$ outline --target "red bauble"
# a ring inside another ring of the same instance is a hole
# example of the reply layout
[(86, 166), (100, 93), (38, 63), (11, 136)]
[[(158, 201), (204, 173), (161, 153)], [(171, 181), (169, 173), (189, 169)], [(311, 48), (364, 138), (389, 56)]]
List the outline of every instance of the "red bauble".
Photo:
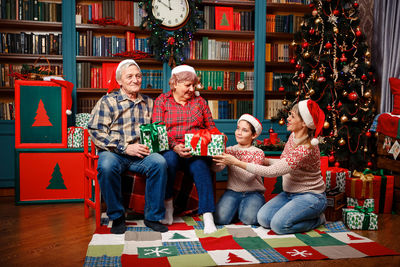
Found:
[(332, 163), (333, 162), (335, 161), (335, 157), (332, 155), (328, 157), (328, 161)]
[(296, 69), (299, 70), (303, 67), (299, 64), (296, 64)]
[(326, 50), (327, 49), (331, 49), (332, 48), (332, 44), (329, 42), (328, 41), (325, 45)]
[(355, 31), (357, 32), (355, 33), (357, 37), (360, 37), (362, 35), (361, 31), (357, 30), (359, 31)]
[(336, 17), (337, 16), (340, 14), (340, 11), (336, 9), (333, 11), (333, 13)]
[(326, 81), (326, 78), (323, 76), (319, 76), (321, 77), (318, 77), (317, 81), (321, 83)]
[(291, 58), (289, 62), (291, 63), (289, 64), (295, 64), (296, 62), (294, 58)]
[(300, 73), (299, 76), (300, 79), (304, 79), (305, 78), (305, 74), (304, 73)]
[(304, 42), (302, 45), (303, 48), (307, 48), (309, 46), (308, 42)]
[(315, 16), (318, 14), (317, 8), (316, 10), (315, 8), (312, 12), (312, 15)]
[(342, 107), (342, 103), (340, 101), (337, 105), (338, 108), (341, 108)]
[(282, 92), (286, 89), (282, 86), (280, 86), (278, 90), (281, 92)]
[(370, 131), (366, 132), (365, 134), (369, 139), (371, 136), (372, 135)]
[(340, 59), (341, 62), (346, 62), (347, 60), (347, 59), (344, 53), (343, 53), (341, 58)]
[(370, 160), (367, 164), (368, 167), (372, 167), (373, 165), (373, 164)]
[(336, 161), (334, 165), (336, 166), (334, 167), (340, 167), (340, 163)]
[(332, 106), (331, 105), (327, 105), (327, 110), (330, 111), (332, 110)]
[(313, 35), (315, 32), (315, 31), (312, 27), (309, 31), (309, 34)]
[(313, 2), (312, 4), (311, 2), (309, 5), (310, 8), (313, 8), (314, 6)]
[(365, 81), (366, 79), (367, 81), (367, 77), (364, 73), (361, 77), (361, 79)]
[(348, 94), (348, 99), (352, 101), (356, 101), (358, 98), (358, 96), (356, 92), (350, 92), (352, 93)]
[(354, 8), (358, 8), (359, 6), (359, 5), (356, 1), (353, 5)]
[(273, 128), (270, 128), (269, 131), (269, 133), (274, 133), (274, 132)]

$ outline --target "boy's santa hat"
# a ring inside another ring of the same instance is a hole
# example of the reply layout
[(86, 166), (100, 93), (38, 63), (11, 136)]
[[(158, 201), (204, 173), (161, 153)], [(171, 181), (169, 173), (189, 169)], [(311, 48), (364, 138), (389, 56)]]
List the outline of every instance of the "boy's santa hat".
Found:
[(122, 66), (126, 65), (130, 66), (131, 65), (135, 65), (141, 72), (141, 70), (138, 64), (132, 59), (127, 59), (120, 62), (117, 67), (114, 71), (108, 86), (108, 89), (107, 94), (114, 90), (115, 89), (120, 88), (120, 87), (116, 79), (116, 74), (122, 67)]
[(262, 130), (262, 125), (259, 120), (255, 117), (249, 114), (244, 114), (239, 118), (238, 123), (242, 120), (244, 120), (250, 123), (255, 128), (256, 134), (256, 138), (261, 134)]
[(310, 99), (306, 100), (303, 100), (298, 103), (298, 106), (300, 115), (308, 128), (315, 130), (315, 134), (311, 141), (311, 144), (315, 146), (319, 144), (317, 137), (322, 133), (322, 129), (325, 121), (325, 114), (316, 102)]

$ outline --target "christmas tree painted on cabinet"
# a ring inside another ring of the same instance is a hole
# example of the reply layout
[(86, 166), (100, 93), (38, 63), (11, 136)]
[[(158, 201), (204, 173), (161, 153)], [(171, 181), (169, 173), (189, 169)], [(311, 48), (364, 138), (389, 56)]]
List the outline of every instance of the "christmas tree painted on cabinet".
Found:
[[(317, 102), (326, 115), (323, 132), (323, 137), (320, 141), (320, 148), (322, 153), (329, 156), (330, 165), (346, 167), (352, 170), (356, 169), (360, 170), (373, 165), (371, 155), (370, 140), (371, 134), (369, 130), (373, 120), (375, 111), (373, 98), (374, 92), (375, 80), (370, 60), (370, 55), (365, 37), (359, 27), (359, 5), (357, 1), (351, 0), (314, 0), (310, 5), (313, 13), (305, 16), (301, 26), (301, 30), (295, 34), (294, 40), (291, 45), (295, 48), (295, 55), (290, 62), (295, 65), (295, 73), (291, 82), (298, 88), (295, 103), (300, 100), (310, 98)], [(290, 106), (279, 112), (280, 124), (283, 124)]]

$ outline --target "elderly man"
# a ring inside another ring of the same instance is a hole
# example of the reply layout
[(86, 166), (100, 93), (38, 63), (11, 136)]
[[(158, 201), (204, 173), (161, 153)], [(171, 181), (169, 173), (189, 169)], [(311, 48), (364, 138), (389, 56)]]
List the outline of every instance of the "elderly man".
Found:
[(125, 218), (125, 211), (122, 201), (121, 184), (122, 174), (127, 170), (140, 173), (146, 175), (145, 208), (144, 221), (145, 225), (159, 232), (165, 232), (169, 229), (159, 222), (165, 215), (164, 200), (167, 177), (167, 165), (164, 157), (157, 153), (150, 154), (148, 147), (139, 143), (140, 134), (139, 129), (140, 125), (152, 122), (153, 99), (139, 93), (142, 81), (142, 74), (139, 66), (134, 60), (128, 59), (120, 62), (116, 70), (115, 79), (120, 89), (104, 96), (100, 99), (92, 110), (88, 128), (91, 137), (99, 152), (98, 169), (98, 178), (101, 191), (107, 207), (107, 215), (113, 221), (111, 231), (115, 234), (122, 234), (126, 231)]

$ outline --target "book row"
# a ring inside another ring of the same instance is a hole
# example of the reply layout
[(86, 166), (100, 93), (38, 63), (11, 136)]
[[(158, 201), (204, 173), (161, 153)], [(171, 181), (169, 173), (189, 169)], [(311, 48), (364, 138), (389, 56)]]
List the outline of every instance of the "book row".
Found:
[(2, 0), (0, 3), (0, 19), (24, 20), (45, 21), (57, 22), (61, 22), (61, 13), (62, 7), (61, 3), (46, 2), (42, 1), (34, 0)]
[(234, 11), (232, 7), (208, 6), (204, 6), (203, 17), (204, 15), (204, 23), (201, 28), (208, 30), (223, 30), (246, 31), (254, 31), (254, 11)]
[(23, 54), (58, 55), (62, 55), (62, 33), (56, 33), (38, 34), (26, 32), (16, 33), (8, 33), (0, 32), (0, 53), (16, 53)]
[(96, 20), (99, 20), (103, 18), (110, 18), (114, 19), (114, 22), (118, 22), (120, 25), (133, 26), (140, 26), (143, 14), (143, 10), (138, 7), (138, 2), (129, 1), (113, 0), (104, 0), (100, 3), (80, 3), (76, 5), (76, 23), (79, 24), (83, 23), (84, 24), (90, 23)]
[(253, 113), (253, 101), (249, 100), (207, 100), (213, 119), (238, 119), (241, 115), (246, 113), (251, 114)]
[(216, 71), (203, 71), (201, 70), (196, 72), (200, 80), (204, 90), (220, 90), (229, 91), (238, 90), (238, 84), (243, 83), (242, 87), (239, 86), (240, 90), (254, 90), (254, 72), (238, 72)]
[(291, 80), (294, 74), (292, 73), (281, 73), (267, 72), (265, 75), (265, 85), (266, 91), (279, 91), (279, 89), (282, 85), (284, 87), (284, 91), (287, 92), (294, 92), (298, 90), (296, 86), (291, 83)]
[(188, 47), (184, 49), (184, 54), (187, 59), (194, 59), (217, 60), (245, 61), (254, 61), (254, 41), (218, 41), (214, 39), (208, 39), (208, 37), (203, 37), (202, 40), (193, 40)]
[(1, 64), (0, 62), (0, 86), (3, 87), (14, 88), (14, 83), (15, 79), (13, 74), (17, 73), (22, 74), (24, 74), (23, 68), (24, 66), (26, 70), (35, 68), (40, 69), (44, 69), (49, 70), (51, 74), (56, 75), (62, 75), (63, 69), (62, 70), (62, 65), (51, 65), (50, 67), (46, 64), (45, 64), (43, 60), (41, 60), (34, 66), (31, 64)]
[(135, 38), (134, 33), (128, 32), (124, 33), (126, 37), (99, 35), (94, 36), (92, 31), (87, 31), (85, 32), (77, 32), (77, 55), (84, 56), (89, 56), (110, 57), (118, 53), (122, 53), (128, 51), (138, 50), (151, 54), (153, 53), (149, 44), (149, 38)]
[(289, 62), (292, 57), (294, 56), (295, 52), (295, 47), (291, 47), (289, 44), (281, 43), (276, 43), (270, 44), (272, 43), (266, 43), (265, 50), (266, 59), (264, 59), (268, 62), (272, 61), (279, 62)]
[[(77, 63), (77, 88), (108, 88), (108, 80), (111, 74), (106, 72), (109, 70), (107, 68), (99, 67), (92, 66), (90, 62), (85, 62), (81, 63)], [(162, 89), (162, 81), (163, 79), (162, 70), (150, 70), (142, 69), (142, 89)]]
[(303, 16), (297, 15), (281, 15), (267, 14), (266, 17), (266, 32), (270, 32), (293, 33), (298, 32), (300, 29), (301, 22), (303, 21)]
[(311, 3), (313, 1), (311, 0), (267, 0), (267, 3), (290, 3), (305, 4), (307, 5)]
[(15, 106), (14, 102), (0, 102), (0, 120), (15, 120)]

